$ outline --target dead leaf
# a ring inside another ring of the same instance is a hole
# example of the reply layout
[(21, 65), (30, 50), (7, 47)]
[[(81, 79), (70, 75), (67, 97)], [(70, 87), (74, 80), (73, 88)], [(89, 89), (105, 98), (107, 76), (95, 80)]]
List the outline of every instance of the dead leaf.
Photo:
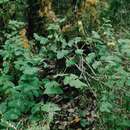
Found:
[(70, 124), (75, 124), (80, 122), (80, 119), (77, 115), (74, 120), (72, 120)]
[(87, 4), (89, 4), (91, 6), (95, 6), (97, 2), (97, 0), (86, 0)]

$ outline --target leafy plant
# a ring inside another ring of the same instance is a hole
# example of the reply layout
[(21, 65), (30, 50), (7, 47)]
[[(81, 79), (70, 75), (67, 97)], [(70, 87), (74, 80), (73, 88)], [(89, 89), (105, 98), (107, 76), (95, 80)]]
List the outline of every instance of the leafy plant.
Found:
[[(0, 0), (0, 62), (0, 129), (5, 130), (5, 129), (14, 130), (24, 129), (31, 130), (76, 129), (112, 130), (125, 130), (130, 128), (130, 121), (129, 117), (130, 113), (130, 94), (129, 90), (130, 84), (130, 41), (129, 32), (120, 31), (121, 27), (125, 30), (123, 24), (128, 27), (129, 11), (129, 1), (112, 0), (106, 2), (104, 1), (88, 0), (86, 1), (78, 0), (74, 3), (70, 1), (66, 2), (67, 12), (71, 12), (65, 16), (67, 17), (56, 15), (59, 9), (55, 9), (55, 5), (56, 1), (35, 1), (17, 0), (13, 1), (7, 0)], [(56, 5), (56, 7), (62, 5), (65, 1)], [(117, 22), (122, 25), (119, 29), (117, 23)], [(43, 12), (41, 12), (44, 5)], [(100, 20), (98, 15), (102, 18)], [(52, 6), (54, 6), (53, 11)]]

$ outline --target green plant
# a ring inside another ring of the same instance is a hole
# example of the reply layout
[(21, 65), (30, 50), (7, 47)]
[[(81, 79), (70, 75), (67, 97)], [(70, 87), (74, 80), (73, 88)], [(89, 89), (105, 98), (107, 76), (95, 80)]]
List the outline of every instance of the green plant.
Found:
[[(127, 39), (119, 39), (117, 42), (115, 39), (115, 35), (114, 37), (113, 32), (111, 29), (113, 27), (108, 26), (107, 28), (109, 27), (111, 31), (108, 32), (110, 33), (106, 33), (106, 30), (109, 30), (105, 28), (105, 31), (102, 27), (105, 33), (105, 41), (100, 43), (101, 42), (96, 42), (97, 54), (98, 60), (101, 64), (96, 68), (99, 74), (102, 79), (100, 79), (101, 87), (99, 90), (101, 94), (100, 103), (99, 107), (103, 121), (103, 126), (107, 129), (111, 129), (116, 130), (114, 129), (119, 129), (123, 130), (129, 128), (129, 111), (126, 106), (128, 97), (129, 86), (129, 78), (130, 74), (128, 68), (128, 59), (130, 58), (128, 50), (129, 50), (129, 40)], [(109, 41), (106, 40), (108, 39)]]
[[(3, 69), (1, 70), (0, 77), (0, 87), (1, 85), (0, 94), (1, 98), (5, 100), (1, 103), (0, 108), (4, 120), (6, 120), (17, 121), (20, 116), (21, 118), (23, 113), (27, 113), (30, 109), (36, 102), (34, 101), (34, 97), (38, 97), (40, 93), (40, 81), (38, 75), (38, 69), (36, 66), (39, 62), (41, 59), (34, 57), (33, 56), (30, 49), (27, 49), (23, 48), (23, 44), (21, 39), (19, 35), (14, 30), (13, 34), (9, 35), (8, 34), (8, 39), (3, 46), (3, 48), (0, 53), (3, 59)], [(18, 27), (19, 29), (21, 23), (17, 22)], [(17, 28), (12, 25), (11, 29), (15, 30), (13, 29)]]
[[(126, 37), (121, 36), (115, 31), (111, 20), (107, 19), (111, 14), (111, 17), (116, 16), (116, 21), (121, 15), (122, 21), (128, 12), (127, 1), (121, 1), (117, 0), (111, 1), (111, 10), (108, 16), (107, 11), (108, 7), (103, 13), (107, 16), (101, 20), (100, 26), (94, 30), (91, 27), (91, 33), (83, 32), (88, 28), (89, 24), (84, 25), (85, 24), (84, 20), (88, 20), (89, 23), (89, 18), (83, 16), (84, 18), (75, 23), (74, 27), (77, 32), (79, 32), (70, 36), (68, 32), (67, 36), (62, 29), (66, 23), (65, 19), (60, 19), (47, 25), (45, 34), (39, 33), (44, 30), (37, 31), (33, 34), (35, 27), (30, 30), (30, 23), (26, 24), (25, 8), (30, 6), (28, 1), (18, 1), (0, 0), (0, 22), (1, 31), (0, 42), (2, 43), (0, 46), (0, 122), (0, 129), (5, 130), (5, 129), (14, 130), (24, 129), (31, 130), (52, 130), (56, 128), (60, 129), (57, 125), (61, 120), (62, 117), (65, 121), (62, 129), (69, 129), (73, 126), (81, 127), (83, 129), (88, 128), (98, 130), (125, 130), (130, 128), (130, 118), (129, 120), (130, 112), (130, 94), (129, 90), (130, 84), (130, 40), (128, 36)], [(120, 13), (113, 12), (114, 9), (120, 12)], [(33, 0), (31, 4), (36, 3)], [(9, 10), (3, 11), (3, 8)], [(122, 12), (125, 8), (125, 14)], [(118, 3), (116, 7), (114, 3)], [(39, 23), (36, 24), (39, 28)], [(36, 8), (40, 6), (39, 3)], [(36, 18), (35, 21), (40, 20)], [(74, 127), (73, 129), (79, 129)], [(119, 11), (121, 7), (121, 12)]]

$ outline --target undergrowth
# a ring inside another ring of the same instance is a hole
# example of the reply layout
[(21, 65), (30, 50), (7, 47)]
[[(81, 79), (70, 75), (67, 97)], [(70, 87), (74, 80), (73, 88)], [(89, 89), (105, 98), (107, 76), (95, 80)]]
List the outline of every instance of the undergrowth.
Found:
[[(130, 129), (130, 87), (130, 39), (129, 35), (119, 38), (112, 26), (112, 21), (106, 18), (102, 18), (100, 25), (96, 30), (93, 29), (91, 33), (87, 34), (85, 31), (82, 20), (77, 21), (77, 31), (81, 35), (76, 35), (72, 37), (65, 35), (61, 28), (64, 23), (64, 19), (60, 19), (52, 23), (48, 24), (46, 36), (38, 33), (39, 32), (34, 33), (32, 38), (29, 40), (26, 35), (26, 26), (25, 22), (18, 22), (22, 20), (9, 20), (9, 22), (5, 23), (5, 27), (2, 31), (2, 35), (4, 38), (0, 47), (0, 60), (1, 58), (0, 67), (0, 129), (3, 130), (58, 130), (71, 130), (75, 129), (80, 130), (125, 130)], [(6, 27), (7, 31), (4, 31)]]

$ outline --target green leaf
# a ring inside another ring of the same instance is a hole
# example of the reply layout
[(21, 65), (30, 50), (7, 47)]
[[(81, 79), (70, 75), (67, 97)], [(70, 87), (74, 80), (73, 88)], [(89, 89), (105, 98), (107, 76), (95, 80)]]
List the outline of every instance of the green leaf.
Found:
[(81, 119), (80, 123), (83, 128), (84, 126), (84, 128), (89, 125), (90, 125), (90, 121), (89, 123), (86, 119)]
[(120, 49), (122, 54), (126, 56), (130, 57), (130, 39), (119, 39), (118, 41), (120, 45)]
[[(16, 20), (10, 20), (9, 23), (8, 27), (12, 30), (15, 31), (20, 28), (25, 27), (25, 23), (24, 22), (20, 22)], [(19, 43), (20, 39), (17, 37), (13, 37), (13, 40), (15, 40), (15, 42)]]
[(124, 44), (129, 44), (130, 43), (130, 39), (119, 39), (118, 42), (123, 45)]
[(3, 68), (4, 73), (8, 73), (8, 72), (10, 68), (10, 64), (6, 62), (4, 62), (3, 65), (4, 70)]
[(63, 50), (61, 51), (57, 51), (57, 59), (61, 59), (65, 57), (69, 52), (68, 50)]
[(34, 37), (38, 42), (39, 40), (40, 44), (45, 45), (47, 42), (48, 44), (48, 39), (44, 37), (37, 35), (39, 34), (34, 33)]
[(86, 84), (79, 80), (77, 76), (72, 74), (69, 76), (65, 76), (64, 80), (64, 84), (67, 85), (67, 84), (71, 86), (72, 87), (78, 88), (79, 90), (79, 88), (82, 89), (87, 86)]
[(127, 86), (130, 86), (130, 79), (129, 77), (126, 83)]
[(101, 37), (100, 36), (97, 32), (93, 31), (92, 32), (92, 37), (96, 39), (100, 39)]
[(120, 57), (113, 55), (114, 56), (110, 55), (108, 56), (102, 56), (101, 59), (102, 60), (106, 62), (112, 63), (113, 62), (121, 63), (122, 61), (122, 59)]
[(87, 55), (89, 56), (86, 57), (86, 62), (87, 60), (88, 64), (92, 64), (96, 56), (95, 53), (91, 53)]
[(6, 102), (4, 102), (0, 104), (0, 114), (5, 112), (7, 108), (7, 106)]
[(41, 104), (40, 103), (35, 105), (34, 105), (31, 110), (31, 113), (34, 114), (38, 112), (40, 112), (41, 108), (40, 110), (41, 106)]
[(53, 103), (47, 103), (41, 107), (41, 110), (47, 112), (54, 112), (62, 110), (58, 107), (59, 106)]
[(8, 120), (14, 120), (18, 119), (21, 113), (20, 112), (18, 109), (10, 109), (10, 110), (5, 113), (4, 112), (4, 117)]
[(44, 93), (49, 95), (54, 94), (62, 94), (63, 92), (63, 90), (61, 89), (59, 84), (55, 81), (52, 81), (45, 84), (45, 89)]
[(0, 4), (4, 4), (10, 1), (8, 0), (0, 0)]
[(130, 127), (130, 120), (124, 119), (122, 120), (118, 123), (118, 126), (126, 127), (126, 128)]
[(105, 112), (110, 113), (112, 108), (112, 105), (108, 102), (102, 102), (100, 107), (100, 111), (103, 112)]
[(81, 37), (76, 37), (73, 39), (76, 44), (80, 42), (81, 41), (82, 41)]
[(62, 94), (63, 92), (63, 91), (60, 87), (56, 86), (54, 87), (47, 87), (44, 92), (46, 94), (50, 95), (53, 94), (51, 95), (56, 94)]
[(81, 37), (76, 37), (74, 38), (68, 42), (68, 46), (71, 47), (75, 44), (80, 43), (78, 42), (82, 41)]
[(83, 54), (83, 50), (82, 49), (78, 49), (74, 52), (78, 55), (82, 55)]
[(18, 109), (21, 108), (22, 104), (23, 106), (22, 100), (15, 99), (17, 100), (12, 100), (8, 103), (8, 107), (17, 107)]
[(30, 66), (26, 67), (23, 73), (27, 75), (32, 75), (37, 73), (38, 69), (39, 68), (33, 67), (28, 67)]
[(46, 29), (51, 30), (58, 31), (60, 28), (61, 27), (57, 24), (49, 24), (49, 27)]
[(95, 61), (92, 65), (93, 68), (96, 69), (101, 65), (101, 62), (99, 61)]
[(68, 60), (67, 58), (66, 63), (66, 67), (69, 67), (75, 65), (76, 63), (74, 59), (70, 59)]

